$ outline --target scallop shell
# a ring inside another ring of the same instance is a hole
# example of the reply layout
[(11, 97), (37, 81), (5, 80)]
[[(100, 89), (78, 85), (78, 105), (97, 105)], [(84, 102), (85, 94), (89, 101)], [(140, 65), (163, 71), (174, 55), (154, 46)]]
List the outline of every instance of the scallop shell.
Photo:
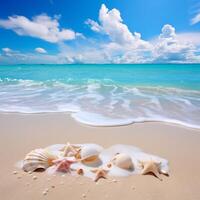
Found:
[(120, 154), (115, 155), (113, 159), (112, 158), (112, 163), (116, 166), (120, 168), (128, 170), (133, 169), (134, 166), (131, 158), (129, 155), (122, 153), (118, 153)]
[(45, 169), (52, 165), (53, 165), (52, 161), (58, 158), (56, 157), (58, 156), (53, 155), (49, 152), (47, 150), (41, 149), (35, 149), (27, 154), (23, 161), (23, 164), (22, 169), (27, 172), (31, 171), (32, 172), (38, 169)]
[(99, 155), (101, 151), (101, 149), (95, 146), (86, 146), (82, 147), (80, 154), (81, 161), (86, 163), (95, 162), (97, 160), (98, 160)]

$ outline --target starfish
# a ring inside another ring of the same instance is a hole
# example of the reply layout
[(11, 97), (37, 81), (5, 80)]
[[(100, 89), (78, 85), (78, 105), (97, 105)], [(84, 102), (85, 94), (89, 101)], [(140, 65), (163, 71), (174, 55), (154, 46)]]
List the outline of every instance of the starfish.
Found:
[(95, 183), (96, 182), (101, 178), (102, 178), (106, 179), (107, 177), (108, 170), (107, 170), (100, 168), (96, 168), (98, 169), (94, 169), (90, 171), (96, 174), (96, 175), (94, 179)]
[(79, 146), (72, 145), (69, 143), (68, 142), (63, 151), (63, 156), (65, 157), (72, 156), (76, 157), (79, 153), (81, 149)]
[(140, 164), (142, 168), (142, 172), (141, 174), (145, 175), (149, 173), (153, 173), (159, 180), (163, 180), (160, 178), (160, 172), (161, 174), (160, 169), (160, 164), (162, 163), (157, 163), (151, 160), (149, 161), (139, 161)]
[(71, 170), (70, 168), (71, 164), (72, 164), (76, 162), (76, 161), (68, 159), (69, 158), (61, 158), (59, 159), (53, 161), (53, 162), (56, 166), (55, 171), (63, 172), (67, 173), (68, 171), (70, 174)]

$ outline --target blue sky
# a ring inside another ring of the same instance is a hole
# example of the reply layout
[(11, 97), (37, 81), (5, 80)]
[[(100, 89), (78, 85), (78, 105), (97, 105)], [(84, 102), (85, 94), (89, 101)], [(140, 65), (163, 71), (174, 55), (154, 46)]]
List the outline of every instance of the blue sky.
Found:
[(94, 1), (78, 0), (74, 1), (60, 0), (1, 0), (0, 13), (0, 64), (35, 63), (131, 63), (180, 62), (195, 63), (200, 62), (200, 2), (196, 0), (122, 0)]

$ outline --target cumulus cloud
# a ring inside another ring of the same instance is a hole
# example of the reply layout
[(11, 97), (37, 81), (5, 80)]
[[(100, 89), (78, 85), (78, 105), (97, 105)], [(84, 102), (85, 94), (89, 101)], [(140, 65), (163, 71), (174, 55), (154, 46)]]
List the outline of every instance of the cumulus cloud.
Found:
[[(110, 10), (103, 4), (99, 11), (98, 21), (89, 19), (84, 23), (88, 24), (92, 31), (96, 32), (98, 34), (102, 34), (108, 38), (105, 40), (100, 40), (96, 38), (85, 38), (85, 40), (73, 43), (72, 45), (58, 42), (58, 47), (59, 51), (57, 54), (53, 55), (48, 54), (45, 49), (39, 47), (34, 50), (38, 53), (22, 53), (12, 50), (7, 47), (1, 50), (3, 53), (0, 57), (0, 62), (10, 62), (14, 60), (18, 63), (98, 63), (171, 63), (175, 62), (180, 63), (182, 62), (189, 63), (195, 62), (200, 64), (200, 32), (181, 33), (177, 33), (175, 27), (170, 24), (164, 24), (159, 34), (148, 41), (143, 39), (142, 38), (141, 33), (135, 32), (131, 32), (126, 24), (124, 23), (119, 10), (115, 9), (116, 8)], [(30, 22), (36, 24), (42, 24), (42, 26), (47, 27), (46, 32), (42, 31), (37, 28), (32, 31), (28, 30), (41, 38), (55, 42), (67, 40), (61, 33), (65, 34), (64, 29), (59, 29), (58, 19), (57, 17), (51, 18), (43, 14), (39, 19), (33, 18), (32, 20), (28, 20), (28, 24), (24, 27), (21, 25), (13, 26), (17, 23), (6, 24), (8, 23), (2, 25), (2, 20), (0, 20), (0, 26), (3, 26), (13, 30), (19, 34), (23, 35), (25, 30), (28, 32), (27, 28)], [(81, 37), (85, 37), (81, 34), (72, 32), (75, 34), (70, 38)], [(11, 60), (9, 56), (13, 56)]]
[(89, 25), (91, 27), (91, 31), (92, 30), (96, 32), (102, 32), (103, 34), (103, 29), (98, 23), (93, 20), (89, 19), (88, 18), (85, 22), (85, 24)]
[(35, 47), (35, 52), (43, 54), (47, 53), (47, 52), (44, 48), (38, 47), (36, 49)]
[(177, 39), (182, 42), (186, 43), (190, 43), (196, 46), (200, 46), (200, 32), (184, 32), (186, 33), (181, 33), (177, 34)]
[(31, 20), (23, 16), (11, 16), (6, 19), (7, 20), (1, 19), (0, 22), (0, 27), (7, 29), (12, 30), (19, 35), (24, 36), (29, 36), (41, 39), (52, 43), (56, 43), (60, 41), (68, 40), (72, 40), (76, 38), (77, 33), (70, 29), (60, 28), (57, 15), (52, 18), (44, 14), (42, 14), (32, 18)]
[[(192, 33), (176, 33), (175, 27), (169, 24), (166, 24), (162, 27), (161, 32), (158, 36), (152, 39), (153, 40), (146, 41), (141, 38), (141, 34), (136, 32), (132, 33), (124, 22), (121, 16), (120, 11), (114, 8), (110, 10), (103, 4), (99, 11), (99, 22), (94, 21), (89, 18), (86, 22), (90, 27), (95, 32), (108, 35), (111, 41), (104, 44), (102, 44), (105, 53), (109, 59), (108, 62), (121, 63), (129, 63), (160, 62), (200, 62), (198, 55), (200, 51), (199, 45), (200, 45), (200, 32)], [(198, 19), (197, 15), (193, 22), (197, 23)]]
[(191, 20), (191, 24), (193, 25), (196, 24), (200, 22), (200, 13), (196, 14)]
[[(187, 62), (189, 63), (194, 62), (200, 62), (200, 58), (199, 54), (200, 50), (197, 44), (200, 44), (200, 40), (198, 37), (199, 33), (187, 35), (183, 34), (176, 33), (176, 28), (169, 24), (167, 24), (162, 27), (161, 32), (158, 36), (151, 40), (147, 41), (142, 40), (140, 33), (134, 33), (134, 42), (130, 43), (119, 43), (114, 41), (108, 42), (101, 44), (101, 48), (99, 48), (99, 52), (104, 52), (104, 58), (102, 55), (104, 62), (113, 63), (158, 63), (156, 62), (163, 63), (169, 63), (178, 62), (176, 63)], [(196, 43), (198, 39), (199, 43)]]
[(103, 33), (109, 36), (113, 43), (114, 42), (119, 43), (125, 45), (123, 44), (127, 44), (134, 43), (136, 39), (140, 38), (141, 35), (131, 33), (126, 24), (124, 24), (120, 14), (119, 10), (115, 9), (109, 10), (103, 3), (99, 11), (99, 23), (94, 21), (90, 19), (89, 18), (86, 22), (91, 28), (94, 31)]
[(194, 52), (196, 51), (196, 47), (190, 42), (181, 40), (178, 36), (175, 31), (175, 29), (172, 25), (168, 24), (164, 25), (161, 31), (161, 33), (157, 39), (154, 43), (153, 58), (155, 63), (156, 62), (191, 62), (191, 58), (196, 56), (195, 55)]
[(99, 16), (98, 18), (99, 22), (97, 22), (89, 18), (86, 22), (92, 30), (98, 33), (107, 35), (111, 41), (101, 45), (100, 49), (104, 52), (104, 59), (106, 59), (106, 62), (112, 62), (114, 63), (125, 62), (125, 63), (137, 61), (141, 58), (141, 54), (152, 49), (151, 44), (147, 41), (142, 40), (141, 35), (140, 33), (136, 32), (131, 32), (126, 24), (125, 25), (121, 16), (120, 11), (114, 8), (110, 10), (103, 4), (102, 5), (99, 11)]
[(175, 33), (175, 29), (172, 25), (168, 24), (167, 24), (163, 26), (161, 32), (163, 33), (160, 34), (160, 38), (166, 38), (164, 39), (168, 38), (171, 39), (175, 38), (176, 34)]

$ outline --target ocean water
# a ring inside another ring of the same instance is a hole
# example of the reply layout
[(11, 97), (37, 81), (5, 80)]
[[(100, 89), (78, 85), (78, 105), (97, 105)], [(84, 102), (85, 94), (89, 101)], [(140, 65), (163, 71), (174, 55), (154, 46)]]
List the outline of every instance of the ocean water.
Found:
[(86, 124), (98, 126), (107, 126), (122, 125), (140, 122), (151, 121), (158, 121), (174, 123), (194, 128), (200, 128), (200, 65), (194, 64), (185, 65), (179, 64), (171, 64), (167, 65), (155, 64), (125, 65), (80, 65), (22, 65), (0, 66), (0, 111), (5, 112), (37, 113), (52, 112), (67, 112), (71, 113), (72, 117), (78, 121)]

